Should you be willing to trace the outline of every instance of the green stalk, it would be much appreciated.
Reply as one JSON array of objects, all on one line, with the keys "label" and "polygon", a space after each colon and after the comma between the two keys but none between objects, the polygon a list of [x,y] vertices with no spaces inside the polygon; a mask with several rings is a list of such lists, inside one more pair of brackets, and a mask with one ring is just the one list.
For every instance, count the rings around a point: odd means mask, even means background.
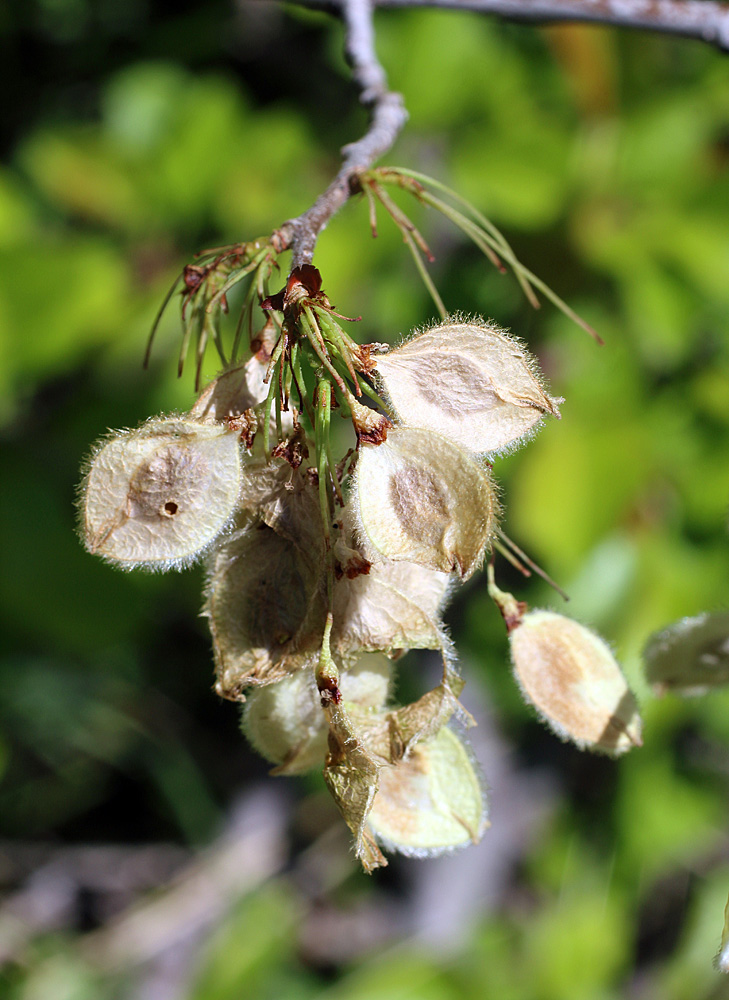
[{"label": "green stalk", "polygon": [[245,294],[241,308],[238,322],[236,328],[231,353],[231,361],[235,359],[238,355],[244,323],[247,317],[249,321],[249,334],[251,329],[252,309],[255,286],[255,282],[251,280]]},{"label": "green stalk", "polygon": [[[426,191],[418,195],[422,200],[447,216],[457,225],[492,259],[485,247],[489,246],[498,252],[511,266],[525,294],[532,305],[539,307],[530,286],[536,288],[564,314],[589,334],[599,345],[604,343],[593,327],[584,320],[553,290],[518,259],[509,245],[498,230],[483,216],[468,203],[454,194],[454,198],[469,208],[481,224],[482,228],[451,206]],[[497,239],[486,231],[486,227],[498,235]],[[424,175],[420,175],[414,179],[420,179]]]},{"label": "green stalk", "polygon": [[199,336],[203,317],[199,308],[193,308],[190,317],[186,322],[183,328],[183,336],[178,359],[178,378],[182,375],[189,345],[193,331],[193,326],[197,325],[197,335]]},{"label": "green stalk", "polygon": [[[473,205],[464,198],[442,183],[421,173],[398,167],[393,180],[384,175],[378,174],[383,183],[398,183],[398,174],[410,177],[420,184],[440,190],[467,209],[485,231],[483,235],[490,235],[494,248],[499,254],[516,259],[512,249],[506,239],[497,227]],[[446,215],[457,225],[462,228],[461,224],[446,210],[452,207],[431,195],[427,190],[411,192],[415,197]],[[515,268],[514,273],[526,298],[534,308],[539,308],[539,302],[525,277]],[[496,253],[486,246],[473,239],[495,267],[501,270],[501,263]]]},{"label": "green stalk", "polygon": [[300,346],[298,341],[295,341],[291,349],[291,368],[293,377],[299,396],[301,406],[305,411],[310,423],[312,430],[315,426],[315,417],[310,402],[306,393],[306,386],[301,361]]},{"label": "green stalk", "polygon": [[315,318],[310,306],[306,305],[300,315],[299,320],[306,335],[317,356],[338,387],[349,404],[356,403],[354,396],[348,388],[342,377],[331,362]]},{"label": "green stalk", "polygon": [[213,339],[216,348],[223,367],[227,366],[227,362],[224,351],[220,323],[220,311],[214,315],[206,317],[211,326]]},{"label": "green stalk", "polygon": [[316,416],[315,439],[320,507],[324,528],[327,550],[330,548],[330,534],[329,527],[331,515],[327,482],[329,455],[329,440],[331,397],[331,386],[328,380],[323,379],[318,382],[316,393]]},{"label": "green stalk", "polygon": [[263,451],[266,457],[266,461],[268,461],[268,452],[271,436],[271,406],[273,402],[273,393],[276,387],[276,382],[272,377],[270,386],[268,388],[268,394],[263,403]]},{"label": "green stalk", "polygon": [[398,206],[382,188],[377,182],[370,184],[374,194],[381,202],[403,233],[409,232],[423,253],[430,259],[432,259],[432,254],[424,238],[417,228],[402,209]]},{"label": "green stalk", "polygon": [[390,417],[394,419],[394,414],[391,407],[379,395],[369,384],[365,379],[359,377],[358,381],[363,392],[368,396]]},{"label": "green stalk", "polygon": [[146,369],[149,363],[153,342],[163,314],[166,308],[175,292],[180,281],[181,275],[178,275],[170,288],[166,294],[156,315],[150,333],[142,366]]},{"label": "green stalk", "polygon": [[328,334],[324,338],[325,343],[335,348],[346,366],[355,388],[356,396],[361,394],[351,352],[347,341],[351,342],[344,331],[331,317],[325,310],[313,306],[313,311],[317,317],[320,327]]},{"label": "green stalk", "polygon": [[208,311],[212,311],[221,299],[240,281],[258,267],[267,254],[268,250],[264,249],[245,265],[232,274],[210,300],[207,307]]},{"label": "green stalk", "polygon": [[339,682],[340,678],[338,669],[331,656],[330,639],[333,623],[333,614],[331,609],[333,584],[333,571],[329,570],[328,579],[328,600],[330,605],[322,638],[322,645],[315,675],[319,692],[327,691],[332,692],[339,689]]}]

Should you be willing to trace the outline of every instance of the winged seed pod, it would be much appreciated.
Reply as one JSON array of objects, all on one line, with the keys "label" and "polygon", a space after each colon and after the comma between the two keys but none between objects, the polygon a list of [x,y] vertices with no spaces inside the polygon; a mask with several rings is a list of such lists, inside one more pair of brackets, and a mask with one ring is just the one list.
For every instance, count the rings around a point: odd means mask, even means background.
[{"label": "winged seed pod", "polygon": [[[242,730],[256,750],[266,759],[278,765],[272,773],[282,775],[300,774],[323,765],[326,756],[328,727],[312,669],[304,669],[274,684],[253,690],[248,697],[241,719]],[[346,703],[354,703],[366,709],[381,709],[388,699],[393,666],[383,655],[365,654],[341,673],[340,690]]]},{"label": "winged seed pod", "polygon": [[477,322],[455,322],[441,324],[422,331],[376,360],[376,369],[386,395],[404,424],[431,429],[474,453],[493,454],[509,449],[530,435],[547,413],[559,417],[558,400],[552,397],[543,388],[536,361],[519,342],[494,325]]},{"label": "winged seed pod", "polygon": [[188,565],[212,543],[229,523],[236,507],[241,486],[241,451],[237,434],[224,425],[205,425],[188,419],[158,418],[149,421],[136,430],[120,432],[99,447],[91,459],[87,476],[82,486],[81,501],[82,535],[88,550],[123,568],[171,569]]},{"label": "winged seed pod", "polygon": [[441,854],[479,841],[488,824],[485,793],[471,754],[457,734],[445,726],[430,740],[415,745],[407,758],[380,770],[378,788],[367,821],[378,842],[386,849],[394,850],[406,855],[420,857]]},{"label": "winged seed pod", "polygon": [[556,734],[582,748],[618,755],[641,744],[641,722],[636,701],[619,666],[606,643],[592,631],[571,619],[551,611],[531,610],[523,614],[520,623],[513,625],[509,637],[514,672],[525,699],[535,707],[539,715]]},{"label": "winged seed pod", "polygon": [[455,570],[465,579],[479,566],[494,529],[497,509],[496,493],[489,472],[480,466],[464,451],[441,435],[417,428],[400,426],[391,430],[386,441],[378,446],[363,444],[360,449],[353,492],[354,513],[360,536],[380,556],[390,560],[411,562],[447,573]]},{"label": "winged seed pod", "polygon": [[241,528],[217,551],[211,564],[204,615],[208,618],[213,642],[217,675],[216,691],[223,696],[238,701],[246,687],[273,683],[299,669],[319,647],[325,623],[326,599],[322,564],[317,556],[301,549],[264,523],[256,520]]},{"label": "winged seed pod", "polygon": [[206,422],[219,422],[231,417],[236,417],[257,406],[265,400],[269,391],[269,385],[263,381],[267,373],[268,364],[260,361],[254,354],[247,362],[228,369],[210,383],[199,396],[189,415]]},{"label": "winged seed pod", "polygon": [[649,639],[644,650],[645,674],[655,693],[659,695],[669,691],[685,696],[700,695],[729,682],[729,612],[707,612],[694,617],[684,618],[653,634]]},{"label": "winged seed pod", "polygon": [[729,898],[725,906],[724,917],[724,922],[721,939],[720,947],[714,961],[715,968],[722,973],[729,973]]},{"label": "winged seed pod", "polygon": [[450,581],[448,575],[411,563],[388,562],[373,563],[368,572],[350,579],[345,576],[336,582],[334,590],[334,625],[332,635],[332,648],[338,653],[365,650],[381,650],[389,653],[416,648],[439,648],[441,644],[440,612]]}]

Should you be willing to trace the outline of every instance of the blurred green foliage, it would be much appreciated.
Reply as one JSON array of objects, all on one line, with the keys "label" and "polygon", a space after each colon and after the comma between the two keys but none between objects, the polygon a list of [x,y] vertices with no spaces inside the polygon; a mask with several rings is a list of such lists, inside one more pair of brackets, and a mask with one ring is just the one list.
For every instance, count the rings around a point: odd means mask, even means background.
[{"label": "blurred green foliage", "polygon": [[[570,613],[595,625],[610,639],[644,702],[645,746],[617,764],[580,755],[542,730],[521,702],[508,672],[502,624],[480,581],[456,595],[451,630],[467,661],[469,687],[487,691],[520,773],[545,774],[558,790],[555,809],[514,875],[501,910],[476,915],[453,955],[398,941],[324,968],[297,946],[301,890],[283,878],[240,900],[192,965],[189,1000],[254,998],[554,1000],[698,1000],[729,995],[709,963],[718,943],[729,875],[726,821],[729,692],[689,702],[654,701],[640,678],[640,651],[649,633],[677,617],[728,606],[729,568],[729,62],[702,44],[592,28],[530,29],[458,12],[383,11],[377,15],[378,49],[393,85],[404,94],[412,120],[388,162],[420,169],[454,186],[501,226],[521,258],[602,333],[602,350],[550,306],[533,313],[512,278],[498,275],[440,217],[412,211],[437,256],[432,272],[448,307],[492,317],[529,341],[565,402],[562,418],[494,470],[503,483],[505,529],[571,593]],[[84,554],[74,535],[74,494],[81,457],[107,427],[131,426],[152,413],[189,408],[192,379],[176,380],[177,317],[168,309],[148,373],[139,366],[151,320],[172,279],[197,248],[261,236],[311,204],[338,166],[338,148],[364,128],[341,54],[341,29],[322,15],[210,5],[38,0],[3,16],[6,87],[15,96],[0,174],[0,518],[3,528],[0,616],[0,835],[17,840],[207,843],[238,789],[266,773],[239,739],[235,709],[212,696],[210,652],[199,612],[200,572],[165,578],[118,574]],[[364,340],[394,340],[431,316],[431,305],[396,232],[382,217],[378,239],[369,236],[366,204],[352,202],[323,234],[315,258],[334,306],[363,319],[354,332]],[[81,924],[37,940],[0,972],[0,995],[13,1000],[127,997],[124,975],[101,977],[74,948]],[[394,892],[411,860],[368,882],[356,873],[332,899],[343,911]],[[560,602],[542,583],[522,584],[504,567],[502,579],[535,604]],[[37,59],[38,77],[23,88],[21,53]],[[297,793],[316,794],[316,778]]]}]

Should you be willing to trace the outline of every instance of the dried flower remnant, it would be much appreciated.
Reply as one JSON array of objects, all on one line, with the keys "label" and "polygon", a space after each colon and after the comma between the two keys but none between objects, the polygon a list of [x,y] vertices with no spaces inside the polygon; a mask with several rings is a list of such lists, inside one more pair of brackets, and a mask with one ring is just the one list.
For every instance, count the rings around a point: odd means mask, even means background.
[{"label": "dried flower remnant", "polygon": [[380,446],[362,445],[353,493],[359,533],[374,551],[385,559],[411,562],[447,573],[454,571],[466,579],[480,564],[494,529],[497,510],[496,494],[489,472],[480,466],[464,451],[442,436],[419,428],[400,426],[390,431],[387,441]]},{"label": "dried flower remnant", "polygon": [[535,707],[540,716],[560,738],[572,741],[582,748],[618,755],[641,744],[641,721],[636,701],[618,664],[604,640],[586,627],[567,617],[548,610],[531,610],[524,613],[520,621],[512,626],[509,636],[514,673],[525,699]]},{"label": "dried flower remnant", "polygon": [[407,758],[382,768],[379,775],[379,785],[367,821],[378,842],[386,849],[417,857],[441,854],[479,841],[488,824],[484,789],[472,757],[462,740],[446,726],[428,741],[417,743]]},{"label": "dried flower remnant", "polygon": [[643,654],[646,678],[658,696],[670,691],[685,696],[702,695],[716,687],[729,683],[729,612],[707,612],[697,616],[684,618],[655,633],[649,638]]},{"label": "dried flower remnant", "polygon": [[376,360],[376,369],[386,396],[404,423],[433,430],[473,453],[482,454],[499,453],[521,442],[535,430],[547,413],[559,417],[558,400],[550,396],[543,387],[536,361],[519,342],[494,325],[456,320],[435,326],[418,333]]},{"label": "dried flower remnant", "polygon": [[353,834],[355,853],[367,873],[388,864],[366,822],[378,789],[380,771],[389,758],[378,755],[377,749],[387,755],[387,740],[388,728],[386,719],[381,719],[379,727],[371,725],[378,720],[368,719],[368,743],[364,741],[345,706],[330,701],[324,708],[328,724],[328,749],[323,773],[328,789],[344,820]]},{"label": "dried flower remnant", "polygon": [[171,569],[187,565],[209,547],[230,522],[235,510],[241,485],[241,451],[237,433],[224,425],[208,426],[188,419],[160,418],[149,421],[136,430],[120,433],[102,445],[92,457],[81,495],[82,534],[87,549],[124,568]]}]

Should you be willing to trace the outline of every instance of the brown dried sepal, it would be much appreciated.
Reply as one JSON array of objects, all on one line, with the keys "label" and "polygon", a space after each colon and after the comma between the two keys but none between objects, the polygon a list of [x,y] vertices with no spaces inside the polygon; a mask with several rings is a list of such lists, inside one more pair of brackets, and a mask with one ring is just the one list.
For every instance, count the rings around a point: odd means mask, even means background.
[{"label": "brown dried sepal", "polygon": [[249,452],[252,448],[258,427],[258,420],[254,409],[247,409],[241,415],[227,417],[225,421],[229,429],[238,433],[241,442]]},{"label": "brown dried sepal", "polygon": [[283,459],[292,469],[298,469],[306,458],[308,458],[309,452],[306,442],[306,436],[300,424],[295,421],[293,434],[281,441],[272,451],[272,458],[276,458]]},{"label": "brown dried sepal", "polygon": [[371,408],[351,401],[352,420],[359,443],[377,446],[386,441],[388,434],[393,425],[386,416]]},{"label": "brown dried sepal", "polygon": [[376,756],[363,741],[345,707],[331,703],[324,709],[329,724],[328,751],[323,774],[328,788],[342,816],[354,836],[355,854],[368,874],[377,868],[387,866],[387,860],[379,849],[367,824],[367,819],[379,786],[379,773],[384,761]]},{"label": "brown dried sepal", "polygon": [[508,635],[520,625],[523,619],[524,615],[528,610],[528,604],[522,601],[518,601],[512,594],[501,590],[494,585],[489,588],[489,594],[495,602],[498,609],[505,623]]},{"label": "brown dried sepal", "polygon": [[263,310],[274,309],[280,312],[287,312],[295,305],[304,300],[314,301],[328,307],[329,303],[325,294],[322,290],[322,282],[321,275],[317,268],[308,263],[293,269],[289,275],[285,286],[279,292],[267,297],[260,305]]},{"label": "brown dried sepal", "polygon": [[339,535],[333,545],[335,560],[334,568],[336,580],[345,577],[350,580],[354,579],[361,575],[369,574],[372,564],[359,550],[349,547]]}]

